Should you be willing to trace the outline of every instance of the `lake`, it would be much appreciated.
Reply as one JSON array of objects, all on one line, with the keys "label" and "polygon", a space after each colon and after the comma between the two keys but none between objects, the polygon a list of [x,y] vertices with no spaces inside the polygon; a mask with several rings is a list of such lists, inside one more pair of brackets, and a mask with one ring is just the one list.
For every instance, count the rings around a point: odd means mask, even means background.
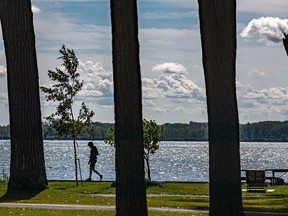
[{"label": "lake", "polygon": [[[208,142],[160,142],[160,148],[151,158],[150,162],[151,168],[151,174],[152,180],[165,181],[209,181],[208,170]],[[288,143],[250,143],[241,143],[240,147],[241,161],[241,169],[251,169],[288,168]],[[75,179],[73,141],[51,141],[45,140],[44,143],[47,178],[50,180],[70,180]],[[115,180],[115,161],[114,157],[115,153],[114,147],[109,146],[102,141],[96,141],[95,143],[100,153],[96,167],[104,176],[103,180]],[[84,179],[88,178],[88,163],[90,151],[86,141],[77,141],[78,145],[77,150],[78,157],[81,165],[82,177]],[[5,170],[9,175],[10,153],[10,140],[0,140],[1,162],[0,167],[0,171]],[[281,176],[288,183],[288,174],[277,173],[277,176]],[[98,177],[94,173],[91,179],[98,180]]]}]

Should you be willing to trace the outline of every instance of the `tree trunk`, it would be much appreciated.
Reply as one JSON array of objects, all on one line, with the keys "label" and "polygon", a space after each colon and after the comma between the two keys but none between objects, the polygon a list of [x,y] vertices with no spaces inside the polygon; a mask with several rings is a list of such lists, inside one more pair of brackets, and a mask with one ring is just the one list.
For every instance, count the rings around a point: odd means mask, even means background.
[{"label": "tree trunk", "polygon": [[284,33],[283,44],[287,55],[288,57],[288,35]]},{"label": "tree trunk", "polygon": [[145,158],[147,169],[147,178],[150,182],[151,180],[151,176],[150,169],[149,156],[147,156],[146,160]]},{"label": "tree trunk", "polygon": [[116,210],[118,216],[147,216],[146,188],[145,183],[144,160],[143,127],[142,120],[141,79],[139,53],[137,10],[137,4],[136,0],[129,0],[123,1],[115,0],[111,0],[112,39],[113,55],[114,102],[115,106],[115,133],[116,155]]},{"label": "tree trunk", "polygon": [[33,23],[33,15],[31,9],[31,4],[30,0],[1,0],[0,6],[0,14],[6,57],[8,84],[9,112],[10,116],[11,150],[10,175],[8,189],[42,189],[47,187],[47,179],[45,170],[45,166],[43,145],[41,115],[39,92],[39,83],[35,43],[35,39]]},{"label": "tree trunk", "polygon": [[239,137],[239,123],[236,94],[235,77],[236,45],[236,1],[218,0],[207,1],[205,0],[198,0],[199,4],[200,23],[203,57],[203,62],[205,77],[208,114],[209,140],[209,159],[210,166],[209,170],[210,178],[210,215],[214,216],[233,216],[244,215],[242,207],[240,168]]}]

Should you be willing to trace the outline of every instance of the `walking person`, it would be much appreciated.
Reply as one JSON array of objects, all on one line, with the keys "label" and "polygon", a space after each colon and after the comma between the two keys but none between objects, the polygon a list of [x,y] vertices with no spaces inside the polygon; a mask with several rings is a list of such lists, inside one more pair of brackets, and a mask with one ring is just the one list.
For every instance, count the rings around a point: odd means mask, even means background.
[{"label": "walking person", "polygon": [[87,181],[91,181],[92,171],[94,171],[98,176],[99,174],[100,180],[101,181],[103,177],[103,175],[102,175],[95,169],[95,165],[97,161],[97,157],[99,154],[98,150],[96,146],[94,146],[93,142],[88,142],[88,146],[90,147],[90,158],[88,164],[90,164],[89,173],[89,178],[85,180]]}]

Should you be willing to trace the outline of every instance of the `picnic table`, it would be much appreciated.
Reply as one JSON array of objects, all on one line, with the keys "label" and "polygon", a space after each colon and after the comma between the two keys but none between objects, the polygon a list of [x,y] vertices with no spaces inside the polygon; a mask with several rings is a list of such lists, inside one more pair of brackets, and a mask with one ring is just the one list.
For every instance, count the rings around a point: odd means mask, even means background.
[{"label": "picnic table", "polygon": [[271,171],[272,172],[272,176],[271,181],[272,186],[275,186],[276,178],[275,174],[278,173],[284,173],[282,175],[288,172],[288,169],[276,169],[272,168],[274,169],[266,169],[266,171]]}]

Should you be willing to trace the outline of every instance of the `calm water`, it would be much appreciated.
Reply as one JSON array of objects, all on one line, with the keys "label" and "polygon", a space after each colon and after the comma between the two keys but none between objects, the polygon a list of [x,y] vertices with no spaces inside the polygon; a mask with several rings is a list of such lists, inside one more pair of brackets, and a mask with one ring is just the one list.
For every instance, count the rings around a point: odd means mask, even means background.
[{"label": "calm water", "polygon": [[[159,149],[156,154],[151,156],[151,175],[153,180],[172,181],[208,181],[208,142],[162,142]],[[241,143],[241,169],[249,169],[288,168],[288,143]],[[56,179],[75,179],[74,166],[73,142],[69,141],[44,141],[47,176],[49,180]],[[114,148],[105,144],[103,141],[97,141],[96,144],[100,153],[96,167],[104,176],[104,180],[115,180],[114,152]],[[88,177],[88,163],[90,150],[87,146],[87,141],[78,141],[78,157],[80,161],[83,180]],[[5,169],[6,173],[9,173],[10,153],[10,140],[2,140],[0,143],[0,149],[1,153],[0,160],[0,170]],[[280,177],[285,178],[285,182],[288,182],[288,173]],[[93,174],[94,179],[98,179],[97,175]]]}]

